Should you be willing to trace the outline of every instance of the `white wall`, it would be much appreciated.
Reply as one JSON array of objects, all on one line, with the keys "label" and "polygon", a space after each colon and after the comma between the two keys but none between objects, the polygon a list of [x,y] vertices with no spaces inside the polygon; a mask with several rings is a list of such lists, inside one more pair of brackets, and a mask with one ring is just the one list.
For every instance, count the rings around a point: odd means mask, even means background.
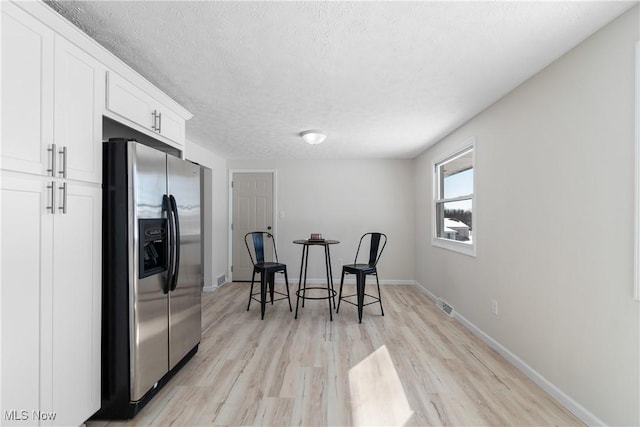
[{"label": "white wall", "polygon": [[[543,376],[598,419],[610,425],[639,425],[640,304],[633,300],[634,124],[634,49],[639,33],[638,6],[631,10],[417,158],[415,162],[416,235],[415,256],[416,278],[422,286],[451,303],[462,315]],[[476,199],[474,224],[477,228],[477,257],[473,258],[430,245],[432,163],[453,147],[471,136],[476,136]],[[491,299],[499,301],[499,317],[491,315]]]},{"label": "white wall", "polygon": [[211,236],[205,243],[205,253],[209,255],[205,263],[205,289],[209,289],[216,284],[217,277],[226,274],[227,268],[227,255],[228,237],[227,233],[228,211],[227,182],[228,178],[226,160],[215,153],[187,139],[185,150],[185,158],[208,168],[211,172],[211,185],[209,189],[209,198],[211,205],[204,208],[210,210],[208,227],[211,231]]},{"label": "white wall", "polygon": [[[333,276],[339,279],[341,271],[340,260],[346,263],[352,262],[356,252],[358,242],[363,232],[378,231],[386,233],[389,240],[378,267],[381,283],[395,283],[413,280],[413,185],[412,160],[290,160],[268,161],[228,160],[229,169],[275,169],[277,173],[277,210],[284,213],[284,219],[277,216],[276,235],[279,260],[289,265],[289,275],[297,284],[302,247],[291,242],[296,239],[308,238],[310,233],[321,232],[325,238],[339,240],[340,244],[331,247]],[[325,275],[322,251],[318,248],[310,248],[308,279],[322,279]]]}]

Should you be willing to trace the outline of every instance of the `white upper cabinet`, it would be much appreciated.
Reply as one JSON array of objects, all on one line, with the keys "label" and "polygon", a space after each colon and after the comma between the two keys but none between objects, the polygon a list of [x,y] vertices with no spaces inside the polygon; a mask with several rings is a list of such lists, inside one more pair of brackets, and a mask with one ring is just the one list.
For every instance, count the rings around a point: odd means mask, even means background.
[{"label": "white upper cabinet", "polygon": [[55,40],[54,142],[56,146],[56,177],[99,183],[102,179],[101,169],[102,147],[102,106],[105,95],[105,67],[94,58],[62,37],[56,35]]},{"label": "white upper cabinet", "polygon": [[21,171],[34,174],[50,174],[52,153],[48,151],[53,143],[53,74],[54,32],[10,2],[2,2],[1,41],[1,55],[2,71],[1,76],[2,98],[0,158],[1,169]]},{"label": "white upper cabinet", "polygon": [[113,71],[108,71],[106,110],[116,114],[111,117],[125,124],[133,123],[135,128],[155,137],[160,136],[168,139],[173,145],[184,146],[185,136],[185,119],[181,117],[148,93],[128,81]]},{"label": "white upper cabinet", "polygon": [[110,71],[108,75],[107,105],[106,106],[108,110],[117,114],[123,118],[131,121],[147,129],[155,130],[154,106],[155,102],[153,98],[115,73]]},{"label": "white upper cabinet", "polygon": [[2,2],[2,138],[0,149],[0,168],[10,170],[97,183],[101,182],[102,110],[105,88],[104,79],[105,67],[92,57],[10,2]]},{"label": "white upper cabinet", "polygon": [[158,132],[163,136],[177,143],[183,147],[185,143],[185,120],[176,114],[171,110],[165,107],[166,108],[159,109],[156,116],[157,120],[156,127]]}]

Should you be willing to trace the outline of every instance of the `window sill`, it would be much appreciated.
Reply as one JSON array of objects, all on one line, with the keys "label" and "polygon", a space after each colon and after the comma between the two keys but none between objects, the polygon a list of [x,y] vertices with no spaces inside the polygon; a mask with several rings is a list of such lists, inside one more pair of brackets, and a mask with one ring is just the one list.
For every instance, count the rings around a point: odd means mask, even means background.
[{"label": "window sill", "polygon": [[432,246],[433,246],[467,255],[469,256],[476,257],[476,251],[475,244],[471,244],[459,242],[452,240],[440,238],[432,238]]}]

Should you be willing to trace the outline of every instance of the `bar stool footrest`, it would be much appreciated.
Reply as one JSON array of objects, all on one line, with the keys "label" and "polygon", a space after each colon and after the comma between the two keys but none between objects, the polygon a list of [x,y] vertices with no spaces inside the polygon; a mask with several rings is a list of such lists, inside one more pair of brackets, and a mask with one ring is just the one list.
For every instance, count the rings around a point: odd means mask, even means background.
[{"label": "bar stool footrest", "polygon": [[[373,299],[373,301],[367,303],[363,303],[363,307],[368,305],[380,303],[380,299],[376,296],[364,293],[365,297],[368,297]],[[344,295],[339,299],[342,301],[346,303],[348,303],[352,305],[357,306],[358,304],[348,300],[345,298],[356,297],[357,297],[357,294],[353,294],[349,295]]]},{"label": "bar stool footrest", "polygon": [[[274,298],[273,302],[279,301],[281,300],[288,299],[288,295],[281,292],[275,291],[274,290],[274,294],[282,295],[284,297],[280,298]],[[260,298],[255,295],[260,296],[261,294],[262,293],[259,292],[251,294],[251,299],[260,303],[261,302]],[[269,291],[267,291],[267,297],[269,297]]]}]

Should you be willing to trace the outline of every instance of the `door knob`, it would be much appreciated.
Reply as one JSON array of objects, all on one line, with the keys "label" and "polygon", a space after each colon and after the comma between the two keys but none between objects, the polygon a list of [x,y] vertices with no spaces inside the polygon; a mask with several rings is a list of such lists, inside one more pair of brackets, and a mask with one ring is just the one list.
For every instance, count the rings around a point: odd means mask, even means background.
[{"label": "door knob", "polygon": [[268,225],[267,230],[271,230],[272,228],[273,227],[269,226]]}]

